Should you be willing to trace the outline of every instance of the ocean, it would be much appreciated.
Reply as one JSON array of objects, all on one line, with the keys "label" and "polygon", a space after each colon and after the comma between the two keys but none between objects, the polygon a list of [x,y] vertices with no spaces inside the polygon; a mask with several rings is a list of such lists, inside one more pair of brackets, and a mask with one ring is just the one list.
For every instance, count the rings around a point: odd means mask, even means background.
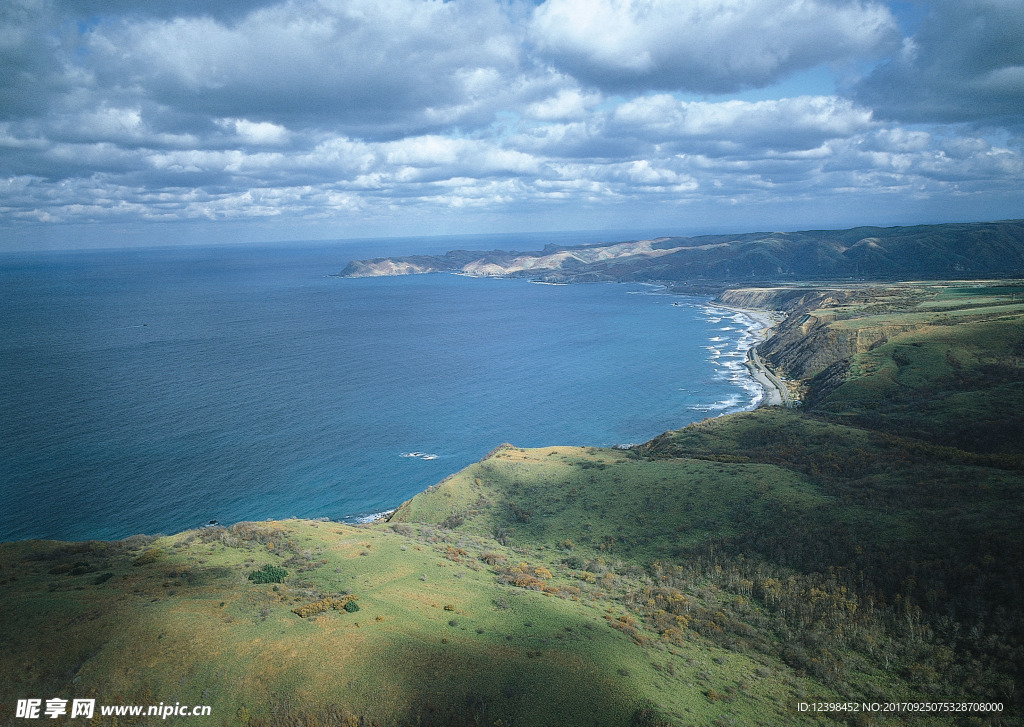
[{"label": "ocean", "polygon": [[171,533],[205,524],[292,517],[355,519],[390,509],[499,446],[610,445],[641,442],[699,419],[755,406],[763,393],[742,366],[758,326],[742,315],[710,306],[707,299],[666,295],[657,286],[628,284],[544,285],[523,280],[479,279],[443,274],[390,278],[344,279],[333,277],[351,258],[444,251],[453,247],[535,249],[544,243],[524,236],[462,238],[3,254],[0,263],[0,539],[119,539],[135,533]]}]

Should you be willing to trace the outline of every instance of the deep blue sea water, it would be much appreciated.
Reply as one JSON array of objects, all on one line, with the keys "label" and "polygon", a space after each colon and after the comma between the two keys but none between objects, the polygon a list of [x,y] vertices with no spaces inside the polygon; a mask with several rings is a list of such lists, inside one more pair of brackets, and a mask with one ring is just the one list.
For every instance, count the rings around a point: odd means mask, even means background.
[{"label": "deep blue sea water", "polygon": [[[751,406],[762,394],[741,367],[754,325],[742,316],[710,307],[701,299],[664,295],[651,286],[606,284],[558,286],[444,275],[365,279],[329,278],[351,259],[376,255],[440,252],[468,242],[423,239],[391,242],[6,254],[0,260],[0,538],[114,539],[137,533],[174,532],[206,523],[299,516],[341,519],[391,508],[507,441],[523,447],[562,444],[605,445],[640,441],[704,417]],[[483,237],[473,246],[485,250],[495,241]]]}]

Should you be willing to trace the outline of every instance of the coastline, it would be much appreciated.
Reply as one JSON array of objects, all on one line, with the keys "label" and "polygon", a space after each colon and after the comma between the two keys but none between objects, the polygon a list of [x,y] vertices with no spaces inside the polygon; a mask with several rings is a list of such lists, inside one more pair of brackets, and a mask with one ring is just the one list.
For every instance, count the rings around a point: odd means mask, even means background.
[{"label": "coastline", "polygon": [[783,382],[768,370],[756,352],[756,347],[770,336],[772,330],[778,322],[771,311],[735,307],[712,301],[707,307],[730,311],[743,315],[761,327],[754,333],[757,339],[746,351],[745,365],[751,378],[762,388],[763,394],[762,398],[747,410],[751,410],[767,406],[778,406],[793,407],[788,390]]}]

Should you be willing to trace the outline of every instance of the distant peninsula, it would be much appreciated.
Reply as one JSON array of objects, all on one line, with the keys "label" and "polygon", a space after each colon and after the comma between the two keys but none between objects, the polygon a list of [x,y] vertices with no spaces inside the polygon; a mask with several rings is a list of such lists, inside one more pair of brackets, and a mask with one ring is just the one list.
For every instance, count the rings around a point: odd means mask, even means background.
[{"label": "distant peninsula", "polygon": [[525,252],[496,250],[488,252],[455,250],[442,255],[420,255],[352,261],[338,275],[342,277],[373,277],[445,272],[484,277],[523,277],[546,282],[605,282],[684,281],[690,285],[746,282],[778,283],[799,280],[833,280],[848,279],[891,280],[911,278],[958,279],[1020,275],[1024,267],[1024,219],[992,222],[958,223],[904,227],[858,227],[850,229],[673,237],[571,246],[549,244],[539,251]]}]

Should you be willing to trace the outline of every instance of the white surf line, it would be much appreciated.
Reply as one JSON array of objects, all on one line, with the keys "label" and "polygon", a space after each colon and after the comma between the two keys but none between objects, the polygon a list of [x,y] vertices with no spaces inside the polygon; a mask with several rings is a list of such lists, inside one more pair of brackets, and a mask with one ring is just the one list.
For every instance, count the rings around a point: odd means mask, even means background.
[{"label": "white surf line", "polygon": [[717,303],[707,303],[705,307],[706,315],[712,320],[720,315],[719,321],[727,319],[740,323],[736,318],[741,318],[746,329],[737,344],[736,351],[744,357],[747,383],[742,383],[737,379],[732,379],[748,390],[753,385],[760,393],[745,410],[750,410],[765,406],[779,405],[792,406],[786,385],[767,370],[756,354],[756,346],[765,339],[774,324],[768,312],[736,308]]}]

